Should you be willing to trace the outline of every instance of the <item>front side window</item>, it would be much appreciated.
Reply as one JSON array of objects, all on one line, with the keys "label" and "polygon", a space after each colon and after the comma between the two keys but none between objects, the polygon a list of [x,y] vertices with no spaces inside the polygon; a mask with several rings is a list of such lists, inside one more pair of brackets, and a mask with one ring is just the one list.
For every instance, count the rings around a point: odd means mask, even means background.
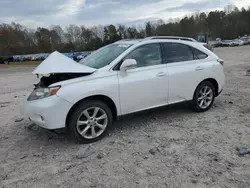
[{"label": "front side window", "polygon": [[106,66],[112,62],[114,60],[132,45],[128,44],[112,44],[102,48],[91,54],[85,58],[80,61],[79,63],[90,67],[98,69]]},{"label": "front side window", "polygon": [[148,45],[144,45],[137,48],[128,55],[124,60],[127,59],[135,59],[137,62],[137,67],[153,66],[154,65],[162,64],[162,60],[160,44],[146,44]]},{"label": "front side window", "polygon": [[194,60],[193,52],[192,51],[189,46],[183,44],[177,43],[165,43],[163,44],[166,57],[168,63],[178,62]]}]

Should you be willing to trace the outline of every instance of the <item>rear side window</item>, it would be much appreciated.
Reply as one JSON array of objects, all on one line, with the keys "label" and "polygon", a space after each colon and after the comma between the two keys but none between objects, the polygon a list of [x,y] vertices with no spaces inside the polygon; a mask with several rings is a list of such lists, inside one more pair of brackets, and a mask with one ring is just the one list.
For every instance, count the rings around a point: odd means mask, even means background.
[{"label": "rear side window", "polygon": [[199,50],[195,49],[197,48],[192,48],[195,60],[196,59],[204,59],[208,57],[208,55],[204,53]]},{"label": "rear side window", "polygon": [[167,62],[169,63],[180,62],[194,60],[194,56],[192,51],[190,47],[186,45],[178,43],[163,43],[164,50],[166,57]]}]

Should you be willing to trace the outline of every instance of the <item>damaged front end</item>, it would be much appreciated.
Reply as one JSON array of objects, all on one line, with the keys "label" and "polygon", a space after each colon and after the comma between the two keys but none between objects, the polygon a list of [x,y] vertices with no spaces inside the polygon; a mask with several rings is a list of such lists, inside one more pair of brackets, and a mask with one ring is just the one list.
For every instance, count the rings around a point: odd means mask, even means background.
[{"label": "damaged front end", "polygon": [[60,73],[56,74],[52,74],[48,76],[42,76],[39,83],[34,85],[35,87],[33,91],[30,95],[27,100],[29,101],[34,100],[40,99],[55,95],[59,90],[61,87],[60,85],[56,86],[50,87],[49,86],[55,83],[68,80],[77,78],[85,76],[92,74],[93,73]]},{"label": "damaged front end", "polygon": [[59,82],[77,78],[89,75],[96,71],[96,69],[79,64],[60,53],[56,51],[57,52],[54,52],[39,65],[32,73],[37,75],[41,75],[42,76],[39,83],[34,85],[36,86],[35,87],[33,91],[27,99],[28,101],[40,99],[55,95],[59,90],[62,86],[58,85],[51,87],[49,86],[51,85]]},{"label": "damaged front end", "polygon": [[40,82],[34,86],[37,88],[38,87],[47,87],[55,83],[63,81],[77,78],[85,76],[92,74],[93,73],[58,73],[56,74],[50,74],[49,76],[45,76],[41,77]]}]

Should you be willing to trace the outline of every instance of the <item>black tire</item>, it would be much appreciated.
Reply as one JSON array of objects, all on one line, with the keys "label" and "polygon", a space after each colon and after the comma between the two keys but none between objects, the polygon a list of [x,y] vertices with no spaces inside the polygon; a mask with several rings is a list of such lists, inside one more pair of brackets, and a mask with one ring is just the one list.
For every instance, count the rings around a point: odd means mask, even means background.
[{"label": "black tire", "polygon": [[10,63],[6,60],[5,59],[4,64],[8,65]]},{"label": "black tire", "polygon": [[[67,125],[71,135],[74,140],[78,143],[82,144],[86,144],[90,143],[95,142],[102,139],[108,132],[111,127],[113,123],[113,118],[112,113],[109,107],[104,102],[97,100],[87,100],[80,102],[74,109],[69,118],[68,125]],[[106,113],[107,117],[107,125],[104,131],[98,137],[90,139],[91,138],[84,138],[78,131],[77,126],[77,122],[80,115],[87,109],[91,108],[93,107],[97,107],[101,109]]]},{"label": "black tire", "polygon": [[[195,91],[193,99],[191,103],[191,107],[194,111],[199,112],[204,112],[209,110],[212,106],[213,105],[216,94],[215,93],[215,88],[213,84],[211,82],[207,81],[203,81],[203,82],[199,84]],[[211,88],[212,92],[212,98],[211,102],[207,107],[203,107],[203,108],[199,105],[198,100],[200,93],[200,91],[204,88],[207,87]]]}]

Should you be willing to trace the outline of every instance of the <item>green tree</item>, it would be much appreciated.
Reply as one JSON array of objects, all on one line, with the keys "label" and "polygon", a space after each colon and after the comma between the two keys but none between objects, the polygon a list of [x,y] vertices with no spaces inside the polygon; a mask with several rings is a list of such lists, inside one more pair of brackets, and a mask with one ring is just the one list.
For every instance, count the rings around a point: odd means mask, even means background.
[{"label": "green tree", "polygon": [[94,50],[103,46],[124,38],[134,39],[135,38],[142,38],[146,36],[159,35],[167,35],[192,37],[199,33],[210,33],[212,38],[233,39],[240,37],[238,36],[250,35],[250,8],[239,8],[229,5],[222,11],[215,10],[208,13],[198,12],[191,16],[186,16],[181,19],[169,19],[168,24],[161,20],[145,23],[145,27],[139,29],[135,27],[127,27],[123,25],[115,26],[116,25],[100,26],[96,26],[89,28],[84,26],[70,25],[63,29],[58,25],[53,26],[49,28],[43,28],[39,27],[35,30],[27,28],[17,23],[5,24],[4,23],[0,24],[0,55],[13,55],[49,52],[56,50],[63,52],[77,51]]},{"label": "green tree", "polygon": [[147,21],[145,30],[146,36],[147,37],[152,36],[153,35],[151,23],[149,21],[148,23]]}]

